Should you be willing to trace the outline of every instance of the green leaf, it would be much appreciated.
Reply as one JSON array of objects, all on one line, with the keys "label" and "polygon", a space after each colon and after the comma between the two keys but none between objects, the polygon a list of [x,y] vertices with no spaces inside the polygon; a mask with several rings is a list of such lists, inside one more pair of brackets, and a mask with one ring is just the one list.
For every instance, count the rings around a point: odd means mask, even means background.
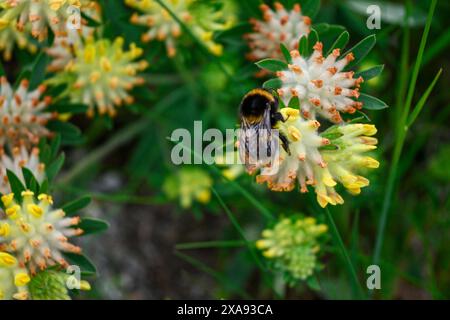
[{"label": "green leaf", "polygon": [[48,180],[50,181],[54,180],[53,179],[58,173],[62,167],[64,163],[65,159],[65,157],[64,153],[61,153],[47,168],[46,172]]},{"label": "green leaf", "polygon": [[5,70],[4,69],[3,64],[0,60],[0,76],[5,76]]},{"label": "green leaf", "polygon": [[280,49],[287,63],[290,64],[292,63],[292,58],[289,51],[286,46],[282,43],[280,43]]},{"label": "green leaf", "polygon": [[81,254],[77,254],[68,252],[64,252],[63,254],[66,259],[68,260],[69,264],[78,266],[80,268],[82,275],[88,276],[92,276],[96,274],[97,272],[96,268],[92,262],[85,256]]},{"label": "green leaf", "polygon": [[309,48],[309,44],[308,37],[306,36],[304,36],[300,38],[299,43],[299,51],[300,55],[304,57],[308,57],[310,55]]},{"label": "green leaf", "polygon": [[50,159],[51,159],[55,158],[59,150],[59,149],[61,142],[61,136],[60,134],[56,134],[53,138],[50,147]]},{"label": "green leaf", "polygon": [[320,291],[322,290],[319,282],[317,278],[318,277],[312,276],[306,280],[306,284],[307,284],[309,288],[315,291]]},{"label": "green leaf", "polygon": [[308,52],[310,55],[313,51],[313,48],[315,44],[319,41],[319,37],[317,31],[313,28],[311,28],[311,30],[308,36]]},{"label": "green leaf", "polygon": [[75,227],[80,228],[84,231],[81,236],[97,233],[102,232],[108,229],[110,225],[106,222],[102,220],[90,218],[83,218],[80,223]]},{"label": "green leaf", "polygon": [[66,103],[62,104],[56,104],[49,106],[49,111],[56,111],[61,114],[67,113],[74,114],[82,114],[87,112],[88,108],[88,106],[84,104],[78,103],[80,104],[70,103]]},{"label": "green leaf", "polygon": [[39,193],[39,184],[33,174],[28,168],[24,167],[23,166],[22,171],[25,180],[26,188],[30,190],[37,194]]},{"label": "green leaf", "polygon": [[351,52],[354,54],[355,59],[346,66],[346,69],[348,69],[354,66],[355,66],[362,61],[367,54],[371,51],[374,46],[376,42],[376,36],[374,35],[370,35],[362,40],[352,48],[347,51],[344,55],[345,56]]},{"label": "green leaf", "polygon": [[328,56],[334,49],[338,48],[342,50],[345,48],[348,43],[350,36],[348,32],[349,31],[343,31],[339,36],[329,50],[327,54]]},{"label": "green leaf", "polygon": [[438,72],[433,80],[427,89],[418,102],[414,108],[413,112],[410,114],[407,122],[407,126],[409,127],[413,124],[417,117],[420,113],[428,98],[432,91],[442,72],[442,67]]},{"label": "green leaf", "polygon": [[40,193],[48,193],[49,187],[49,183],[47,178],[41,183],[40,188]]},{"label": "green leaf", "polygon": [[30,90],[37,88],[44,80],[46,71],[47,65],[49,61],[49,56],[44,52],[46,51],[41,51],[41,52],[36,59],[33,65],[31,72],[30,81],[29,86]]},{"label": "green leaf", "polygon": [[273,59],[265,59],[256,63],[256,64],[259,68],[269,70],[267,71],[275,72],[283,70],[288,69],[288,67],[287,63],[284,62],[279,60]]},{"label": "green leaf", "polygon": [[274,79],[270,79],[264,82],[262,87],[266,89],[276,89],[281,88],[282,84],[282,83],[281,79],[277,78],[272,78]]},{"label": "green leaf", "polygon": [[12,191],[14,194],[15,199],[20,202],[22,201],[22,197],[21,193],[26,190],[25,187],[20,180],[13,172],[6,168],[8,180]]},{"label": "green leaf", "polygon": [[388,108],[388,105],[384,102],[379,99],[369,95],[362,93],[361,92],[359,99],[357,100],[363,103],[363,108],[369,110],[379,110],[383,109]]},{"label": "green leaf", "polygon": [[77,212],[86,207],[90,204],[91,200],[92,199],[88,196],[87,196],[80,198],[64,205],[63,207],[62,205],[62,210],[69,216],[76,212]]},{"label": "green leaf", "polygon": [[54,121],[50,121],[47,126],[51,131],[57,132],[61,133],[62,137],[67,136],[73,137],[82,135],[81,134],[81,132],[79,128],[72,124],[68,122],[60,121],[56,120]]},{"label": "green leaf", "polygon": [[359,78],[360,76],[365,80],[363,81],[367,81],[380,75],[384,68],[384,65],[378,65],[363,71],[357,72],[354,76],[354,78]]},{"label": "green leaf", "polygon": [[302,14],[311,18],[312,19],[314,19],[319,11],[320,7],[320,0],[304,0],[302,3]]}]

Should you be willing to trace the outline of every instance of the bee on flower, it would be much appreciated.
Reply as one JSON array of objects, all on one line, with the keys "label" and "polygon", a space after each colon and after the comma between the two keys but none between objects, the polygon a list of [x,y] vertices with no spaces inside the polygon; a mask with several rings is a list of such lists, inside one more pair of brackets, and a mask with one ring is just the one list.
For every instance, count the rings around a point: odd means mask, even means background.
[{"label": "bee on flower", "polygon": [[[182,35],[184,31],[180,21],[187,26],[190,30],[205,46],[212,53],[218,55],[222,54],[223,49],[221,45],[215,42],[213,39],[214,32],[228,29],[235,23],[234,10],[232,1],[215,1],[207,3],[196,0],[169,0],[165,2],[171,12],[161,6],[156,0],[126,0],[125,3],[131,7],[137,9],[140,13],[134,13],[130,19],[133,24],[144,26],[149,28],[141,37],[143,42],[148,42],[153,40],[164,41],[166,46],[167,53],[169,57],[173,57],[176,53],[176,43]],[[218,10],[213,5],[219,4],[223,7]],[[172,16],[171,11],[175,16],[179,19],[176,19]]]},{"label": "bee on flower", "polygon": [[309,17],[302,15],[300,4],[295,4],[291,10],[287,10],[281,3],[275,1],[274,6],[275,10],[272,10],[268,5],[264,4],[259,6],[263,14],[263,20],[251,19],[250,22],[253,28],[253,33],[246,34],[245,38],[251,51],[247,54],[247,58],[252,61],[256,61],[267,58],[279,59],[283,57],[279,44],[284,44],[288,50],[294,50],[298,49],[298,39],[309,34],[310,30],[311,20]]},{"label": "bee on flower", "polygon": [[19,145],[24,144],[27,146],[32,146],[37,144],[40,138],[51,136],[51,132],[45,127],[48,121],[55,118],[57,114],[53,112],[48,112],[46,109],[52,101],[50,96],[43,96],[46,89],[46,85],[41,85],[35,89],[29,92],[29,83],[27,79],[22,80],[18,88],[14,90],[5,77],[0,77],[0,146],[7,146],[11,149]]},{"label": "bee on flower", "polygon": [[256,242],[256,247],[262,251],[263,256],[271,262],[275,270],[283,272],[291,284],[297,280],[305,280],[313,274],[315,270],[320,268],[317,258],[320,250],[320,243],[319,239],[328,229],[327,225],[317,223],[315,219],[311,217],[301,218],[293,217],[291,218],[284,218],[279,221],[271,228],[267,229],[262,232],[262,238]]},{"label": "bee on flower", "polygon": [[144,79],[138,76],[138,72],[142,71],[148,67],[147,61],[143,60],[135,61],[143,55],[143,50],[132,43],[127,51],[123,50],[124,38],[118,37],[112,42],[107,39],[96,40],[92,39],[88,39],[85,45],[75,47],[74,57],[65,68],[64,71],[58,73],[52,78],[48,80],[48,84],[57,85],[63,84],[67,86],[66,91],[62,93],[62,96],[68,96],[73,103],[81,103],[89,106],[88,115],[93,117],[95,108],[100,115],[107,114],[113,116],[117,113],[116,108],[124,104],[131,104],[134,98],[128,93],[133,87],[144,84]]},{"label": "bee on flower", "polygon": [[32,275],[36,274],[38,270],[43,270],[50,266],[56,265],[67,266],[68,264],[63,255],[64,252],[81,253],[81,248],[69,243],[68,238],[82,234],[83,230],[75,227],[80,223],[80,217],[66,217],[64,210],[53,208],[53,200],[51,196],[46,194],[40,194],[36,196],[32,191],[27,190],[21,193],[22,200],[18,201],[15,197],[14,193],[3,195],[1,199],[5,209],[3,213],[6,219],[0,220],[0,250],[16,255],[19,267],[27,267]]}]

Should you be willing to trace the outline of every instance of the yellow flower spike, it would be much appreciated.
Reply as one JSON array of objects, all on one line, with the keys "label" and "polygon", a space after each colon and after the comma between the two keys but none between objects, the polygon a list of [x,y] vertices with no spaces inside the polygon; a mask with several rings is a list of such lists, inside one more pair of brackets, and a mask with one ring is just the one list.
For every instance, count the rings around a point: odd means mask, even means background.
[{"label": "yellow flower spike", "polygon": [[319,204],[322,208],[325,208],[331,201],[331,199],[327,196],[323,194],[317,194],[317,197],[316,197]]},{"label": "yellow flower spike", "polygon": [[312,217],[308,217],[304,219],[303,222],[307,225],[312,225],[316,224],[316,219]]},{"label": "yellow flower spike", "polygon": [[102,57],[100,60],[100,65],[103,71],[108,72],[112,70],[111,62],[106,57]]},{"label": "yellow flower spike", "polygon": [[94,62],[96,55],[96,47],[92,44],[88,44],[84,50],[84,54],[83,58],[86,63],[90,63]]},{"label": "yellow flower spike", "polygon": [[89,282],[85,280],[81,280],[80,283],[80,290],[85,291],[89,291],[91,290],[91,286]]},{"label": "yellow flower spike", "polygon": [[270,259],[276,257],[277,253],[277,250],[273,248],[270,249],[263,252],[263,256]]},{"label": "yellow flower spike", "polygon": [[43,209],[37,205],[35,204],[31,204],[27,206],[27,212],[36,218],[38,218],[42,217],[43,213]]},{"label": "yellow flower spike", "polygon": [[321,224],[317,226],[317,229],[316,229],[319,234],[322,234],[327,232],[328,230],[328,226],[324,224]]},{"label": "yellow flower spike", "polygon": [[199,202],[205,204],[209,202],[211,198],[211,194],[210,190],[206,189],[201,191],[197,194],[196,198]]},{"label": "yellow flower spike", "polygon": [[13,205],[14,193],[9,193],[11,194],[4,195],[1,197],[2,203],[3,201],[4,206],[8,208],[12,203]]},{"label": "yellow flower spike", "polygon": [[17,263],[17,261],[15,257],[5,252],[0,252],[0,266],[4,267],[8,267],[15,266]]},{"label": "yellow flower spike", "polygon": [[0,226],[0,237],[8,237],[10,233],[10,226],[9,224],[5,222],[6,223],[1,223]]},{"label": "yellow flower spike", "polygon": [[28,274],[24,273],[19,273],[15,275],[15,279],[14,282],[17,287],[19,287],[27,285],[30,281],[31,280]]},{"label": "yellow flower spike", "polygon": [[52,205],[53,203],[53,199],[50,195],[44,194],[39,194],[38,196],[38,200],[39,200],[45,203]]},{"label": "yellow flower spike", "polygon": [[266,258],[270,259],[270,264],[279,271],[297,280],[304,280],[312,274],[316,268],[316,262],[318,253],[320,249],[320,244],[318,241],[319,236],[327,231],[326,225],[320,224],[318,225],[315,218],[311,217],[300,218],[295,216],[290,218],[284,218],[278,221],[271,229],[267,229],[263,231],[263,238],[255,242],[256,248],[262,251],[262,255]]},{"label": "yellow flower spike", "polygon": [[325,168],[323,171],[322,178],[322,182],[328,187],[332,187],[336,186],[337,183],[336,182],[331,175],[329,171]]},{"label": "yellow flower spike", "polygon": [[300,141],[302,137],[302,135],[300,131],[295,127],[293,126],[289,126],[288,129],[289,134],[292,140],[295,141]]},{"label": "yellow flower spike", "polygon": [[13,206],[6,209],[5,212],[8,217],[9,218],[13,220],[17,219],[19,217],[19,213],[21,209],[22,208],[18,205],[13,205]]},{"label": "yellow flower spike", "polygon": [[365,167],[370,168],[379,168],[379,162],[376,160],[370,157],[366,157],[363,159],[363,163]]},{"label": "yellow flower spike", "polygon": [[365,135],[370,136],[375,135],[377,133],[377,129],[376,129],[375,125],[367,124],[363,124],[363,128],[364,132]]}]

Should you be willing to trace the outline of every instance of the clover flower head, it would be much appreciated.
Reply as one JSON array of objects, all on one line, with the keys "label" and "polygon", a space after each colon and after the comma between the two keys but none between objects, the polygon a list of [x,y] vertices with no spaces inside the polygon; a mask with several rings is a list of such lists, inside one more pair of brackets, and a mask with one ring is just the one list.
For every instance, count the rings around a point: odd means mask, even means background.
[{"label": "clover flower head", "polygon": [[167,178],[163,185],[163,189],[169,199],[175,199],[179,198],[180,204],[182,208],[187,208],[191,207],[194,200],[204,204],[208,203],[211,197],[211,189],[213,182],[208,173],[200,169],[194,168],[182,168],[174,175]]},{"label": "clover flower head", "polygon": [[23,32],[19,31],[14,23],[10,23],[0,30],[0,51],[3,51],[3,57],[5,61],[11,61],[12,55],[15,45],[20,49],[27,49],[31,53],[35,53],[37,50],[37,46],[33,44]]},{"label": "clover flower head", "polygon": [[[214,31],[223,30],[229,28],[234,22],[234,17],[230,14],[233,10],[229,9],[230,5],[230,1],[220,1],[225,8],[218,10],[214,10],[212,4],[191,0],[169,0],[165,2],[169,8],[183,23],[189,27],[194,35],[199,38],[209,51],[219,56],[223,50],[222,46],[213,41],[213,35]],[[141,14],[135,12],[130,19],[132,23],[138,25],[145,26],[149,28],[142,36],[142,42],[148,42],[154,39],[165,42],[167,53],[169,57],[173,57],[176,53],[176,41],[183,33],[183,29],[179,22],[164,8],[160,4],[153,0],[125,0],[125,3],[141,12]]]},{"label": "clover flower head", "polygon": [[31,279],[26,269],[19,266],[17,259],[12,255],[6,252],[0,251],[0,300],[8,300],[12,299],[21,300],[25,300],[29,299],[28,285]]},{"label": "clover flower head", "polygon": [[17,25],[18,30],[24,30],[29,25],[31,25],[31,35],[41,41],[47,38],[49,26],[56,35],[57,35],[66,28],[66,24],[69,19],[76,19],[76,17],[72,17],[70,8],[74,8],[81,9],[81,4],[84,0],[25,0],[0,0],[0,6],[3,10],[0,13],[0,28],[4,27],[12,22]]},{"label": "clover flower head", "polygon": [[22,145],[13,148],[10,155],[2,148],[0,148],[0,192],[3,194],[8,194],[12,192],[8,179],[7,170],[13,172],[21,181],[25,186],[25,179],[23,175],[23,168],[26,168],[32,172],[38,183],[41,183],[45,177],[45,165],[39,161],[39,149],[35,147],[29,152],[23,143]]},{"label": "clover flower head", "polygon": [[47,269],[36,274],[31,280],[28,287],[33,300],[70,300],[71,298],[68,291],[69,286],[72,288],[79,287],[82,291],[90,290],[90,284],[84,280],[78,280],[75,276],[56,270]]},{"label": "clover flower head", "polygon": [[280,2],[275,2],[274,6],[276,10],[272,10],[267,4],[262,4],[260,8],[263,14],[263,20],[250,19],[250,23],[252,24],[254,32],[246,35],[245,36],[251,51],[247,56],[250,60],[255,61],[267,58],[282,58],[282,53],[280,49],[280,44],[284,44],[289,50],[294,50],[298,48],[298,39],[310,33],[311,18],[302,15],[300,4],[295,4],[292,10],[287,10]]},{"label": "clover flower head", "polygon": [[84,232],[76,227],[80,221],[80,217],[66,217],[65,212],[61,209],[54,209],[52,197],[46,194],[39,194],[36,198],[33,192],[28,190],[21,193],[22,201],[15,200],[13,193],[2,196],[1,199],[5,208],[4,214],[7,218],[0,221],[0,249],[7,252],[16,254],[19,266],[28,268],[32,274],[36,274],[36,270],[43,270],[50,266],[58,264],[62,266],[68,265],[63,256],[63,252],[80,253],[82,249],[68,242],[69,237],[80,235]]},{"label": "clover flower head", "polygon": [[321,42],[317,42],[314,46],[314,50],[310,57],[302,57],[297,49],[290,52],[292,63],[288,65],[288,69],[277,72],[277,76],[281,79],[282,85],[278,90],[279,95],[287,106],[292,98],[298,98],[302,109],[303,116],[308,119],[315,119],[317,114],[335,123],[343,122],[340,112],[353,113],[358,109],[362,109],[362,103],[355,100],[359,98],[359,87],[363,79],[362,77],[354,78],[354,71],[348,71],[344,72],[343,70],[354,58],[353,53],[348,53],[344,58],[338,59],[340,55],[340,49],[335,49],[326,57],[323,56],[323,46]]},{"label": "clover flower head", "polygon": [[317,257],[320,247],[318,238],[326,232],[328,228],[323,224],[317,224],[314,218],[309,217],[305,218],[284,218],[277,223],[273,228],[262,231],[262,238],[256,242],[256,247],[262,251],[263,256],[273,261],[275,269],[284,272],[291,278],[298,280],[304,280],[313,274],[314,270],[318,267]]},{"label": "clover flower head", "polygon": [[[88,22],[85,18],[81,17],[79,29],[74,28],[68,29],[55,36],[52,46],[46,50],[47,54],[52,58],[52,60],[47,67],[47,70],[51,72],[57,72],[63,70],[66,65],[74,58],[74,54],[72,48],[83,45],[84,41],[94,36],[96,28],[88,25]],[[97,2],[90,2],[85,4],[85,8],[82,12],[96,21],[100,21],[101,17],[101,9]]]},{"label": "clover flower head", "polygon": [[18,88],[15,91],[8,82],[5,77],[1,77],[0,80],[0,145],[8,145],[12,147],[19,145],[23,142],[28,146],[37,144],[40,138],[50,136],[51,132],[45,127],[48,121],[56,116],[56,114],[46,111],[46,107],[50,104],[51,100],[50,96],[41,97],[47,88],[43,84],[36,89],[29,92],[28,88],[29,84],[28,80],[22,80]]},{"label": "clover flower head", "polygon": [[[126,4],[142,12],[142,14],[134,13],[131,18],[131,23],[149,27],[149,30],[142,35],[142,42],[148,42],[154,39],[161,41],[165,41],[167,52],[169,57],[174,56],[176,52],[175,45],[176,38],[180,37],[182,33],[182,28],[178,22],[174,19],[167,10],[162,7],[155,0],[125,0]],[[193,1],[191,0],[170,0],[166,2],[170,8],[183,22],[188,23],[192,18],[188,8]]]},{"label": "clover flower head", "polygon": [[116,112],[115,106],[119,107],[124,103],[129,104],[133,102],[133,97],[127,93],[135,86],[143,84],[143,78],[137,76],[138,72],[143,70],[148,67],[148,63],[144,60],[134,61],[143,54],[143,50],[139,48],[133,43],[130,46],[128,51],[123,50],[124,38],[118,37],[112,42],[106,39],[96,40],[88,39],[84,46],[77,46],[75,49],[75,56],[66,67],[64,71],[57,74],[54,78],[49,80],[48,83],[53,84],[66,84],[67,88],[66,95],[68,95],[73,103],[82,103],[89,106],[88,115],[92,116],[96,107],[101,115],[107,113],[111,116],[115,116]]},{"label": "clover flower head", "polygon": [[[316,120],[306,120],[302,118],[298,109],[288,108],[282,108],[280,112],[287,121],[279,123],[277,129],[289,139],[290,155],[281,149],[280,157],[268,166],[261,168],[260,173],[256,178],[258,183],[267,183],[268,188],[274,191],[292,191],[298,181],[302,193],[308,192],[308,186],[313,186],[319,203],[323,208],[328,204],[334,205],[344,203],[343,199],[334,188],[339,181],[353,195],[360,194],[361,188],[369,185],[369,180],[357,173],[368,168],[378,168],[379,164],[377,160],[363,154],[369,151],[376,149],[377,139],[372,137],[376,132],[375,126],[367,124],[357,124],[335,125],[319,135],[318,129],[321,124]],[[276,165],[278,169],[274,174],[273,169]]]}]

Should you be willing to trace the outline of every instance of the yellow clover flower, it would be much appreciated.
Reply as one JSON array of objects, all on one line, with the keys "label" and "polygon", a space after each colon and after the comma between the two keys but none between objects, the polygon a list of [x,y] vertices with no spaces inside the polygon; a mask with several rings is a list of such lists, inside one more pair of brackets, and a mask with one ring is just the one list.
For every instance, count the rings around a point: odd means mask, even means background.
[{"label": "yellow clover flower", "polygon": [[[231,0],[223,1],[213,1],[209,3],[193,0],[166,0],[165,3],[168,7],[191,31],[206,47],[212,53],[218,55],[222,54],[223,49],[221,45],[217,43],[213,40],[213,35],[215,31],[224,30],[229,28],[235,23],[233,5]],[[147,42],[155,39],[159,41],[164,41],[166,46],[168,56],[173,57],[176,53],[176,41],[183,33],[183,29],[179,22],[164,8],[156,0],[125,0],[125,3],[133,8],[137,9],[140,13],[134,13],[131,18],[131,23],[144,26],[149,28],[142,36],[142,41]],[[222,8],[218,9],[214,8],[213,4],[221,4]]]},{"label": "yellow clover flower", "polygon": [[0,29],[6,27],[11,23],[15,23],[19,31],[26,30],[30,25],[31,31],[31,35],[41,41],[47,38],[48,34],[48,28],[50,27],[55,35],[57,35],[66,30],[66,25],[67,21],[79,18],[73,15],[71,8],[78,10],[83,10],[85,4],[92,2],[91,0],[6,0],[0,0],[0,6],[2,10],[0,13]]},{"label": "yellow clover flower", "polygon": [[22,202],[16,202],[13,193],[2,196],[1,199],[5,208],[3,215],[7,218],[0,221],[0,250],[15,254],[19,265],[23,267],[26,266],[34,276],[38,270],[43,270],[50,266],[58,264],[64,266],[68,265],[62,254],[63,252],[80,253],[82,249],[68,242],[68,238],[82,234],[83,230],[74,227],[80,222],[80,217],[65,217],[65,212],[61,209],[54,209],[52,197],[46,194],[39,194],[36,198],[33,192],[29,191],[22,191]]},{"label": "yellow clover flower", "polygon": [[89,106],[88,115],[93,116],[95,107],[101,115],[107,113],[113,117],[117,112],[115,106],[120,107],[123,103],[130,104],[133,102],[133,97],[127,93],[135,86],[143,84],[144,80],[136,74],[147,68],[149,64],[144,60],[134,61],[143,55],[143,50],[139,48],[133,43],[130,46],[128,51],[123,51],[124,38],[118,37],[112,42],[107,39],[96,40],[88,39],[85,45],[80,45],[75,48],[75,56],[66,67],[64,71],[59,73],[47,82],[51,84],[67,84],[67,89],[63,95],[67,95],[73,103],[82,103]]},{"label": "yellow clover flower", "polygon": [[30,277],[26,269],[20,266],[16,258],[10,254],[5,252],[0,252],[0,300],[8,300],[12,299],[21,300],[25,300],[29,299],[28,285],[30,281]]},{"label": "yellow clover flower", "polygon": [[284,272],[290,278],[297,280],[304,280],[313,274],[314,270],[318,267],[317,259],[317,255],[320,249],[318,238],[328,230],[327,226],[323,224],[317,224],[314,218],[308,217],[306,218],[285,218],[279,221],[273,228],[267,229],[262,232],[262,238],[256,242],[256,247],[262,251],[263,256],[273,262],[275,269]]},{"label": "yellow clover flower", "polygon": [[213,181],[207,172],[197,168],[182,168],[174,175],[167,178],[163,185],[163,189],[169,199],[179,199],[181,207],[185,209],[191,207],[194,200],[195,200],[203,204],[209,203],[211,196],[211,189]]},{"label": "yellow clover flower", "polygon": [[15,22],[8,24],[2,29],[0,29],[0,51],[3,51],[3,57],[5,61],[11,61],[12,55],[15,45],[20,49],[27,49],[30,53],[34,54],[37,50],[37,46],[32,43],[28,38],[27,35],[17,29]]},{"label": "yellow clover flower", "polygon": [[[260,168],[260,173],[256,178],[258,183],[267,183],[268,188],[274,191],[292,191],[298,181],[302,193],[308,192],[308,185],[313,187],[316,193],[318,202],[323,208],[328,204],[334,205],[344,203],[343,199],[334,188],[339,181],[351,194],[359,194],[362,188],[369,185],[369,180],[357,173],[367,168],[378,168],[379,164],[376,160],[363,154],[369,151],[376,149],[377,139],[372,137],[376,132],[375,126],[367,124],[347,124],[332,127],[321,134],[317,131],[321,124],[316,120],[306,120],[302,118],[298,109],[288,108],[283,108],[279,111],[287,121],[278,123],[277,129],[288,138],[291,154],[288,154],[280,147],[280,156],[273,164]],[[279,169],[274,173],[275,165]]]}]

